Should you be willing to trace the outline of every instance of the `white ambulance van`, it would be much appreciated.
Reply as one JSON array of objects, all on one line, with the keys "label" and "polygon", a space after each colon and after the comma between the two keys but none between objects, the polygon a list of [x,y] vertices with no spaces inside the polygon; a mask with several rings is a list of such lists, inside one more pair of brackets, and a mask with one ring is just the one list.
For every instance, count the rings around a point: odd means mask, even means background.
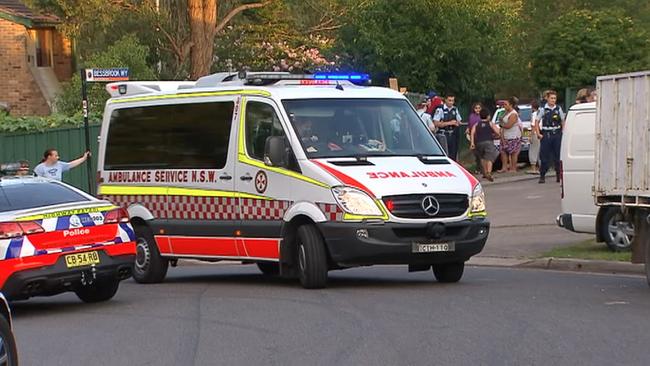
[{"label": "white ambulance van", "polygon": [[106,104],[101,132],[98,165],[98,195],[128,209],[137,237],[137,256],[133,278],[142,283],[160,282],[178,259],[233,260],[257,264],[261,272],[299,278],[305,288],[325,288],[328,270],[379,264],[405,264],[412,271],[432,270],[439,282],[458,282],[462,276],[465,262],[484,248],[489,230],[482,187],[467,171],[447,157],[406,98],[391,89],[367,86],[371,82],[366,74],[321,74],[299,75],[284,73],[219,73],[199,79],[195,84],[179,83],[175,89],[171,83],[158,88],[155,82],[127,82],[106,85],[112,97]]}]

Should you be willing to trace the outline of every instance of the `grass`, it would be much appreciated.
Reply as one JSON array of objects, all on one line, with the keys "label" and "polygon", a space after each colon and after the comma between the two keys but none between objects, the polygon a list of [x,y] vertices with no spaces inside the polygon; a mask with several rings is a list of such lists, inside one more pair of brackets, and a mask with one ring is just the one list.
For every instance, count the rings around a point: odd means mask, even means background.
[{"label": "grass", "polygon": [[615,261],[630,262],[631,258],[631,251],[619,252],[611,252],[604,243],[596,243],[594,239],[590,239],[571,246],[555,248],[541,255],[545,257],[568,258],[594,260],[604,260]]}]

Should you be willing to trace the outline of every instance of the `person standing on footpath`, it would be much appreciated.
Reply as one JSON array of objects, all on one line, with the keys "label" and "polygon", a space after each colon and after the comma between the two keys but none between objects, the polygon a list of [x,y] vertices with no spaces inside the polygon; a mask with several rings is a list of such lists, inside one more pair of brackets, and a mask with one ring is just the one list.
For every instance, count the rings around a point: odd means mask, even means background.
[{"label": "person standing on footpath", "polygon": [[443,105],[438,107],[435,111],[433,119],[434,124],[438,129],[436,135],[438,139],[446,141],[447,150],[446,151],[449,157],[456,161],[458,157],[459,137],[457,132],[461,123],[462,119],[455,105],[455,96],[452,94],[447,94]]},{"label": "person standing on footpath", "polygon": [[[481,120],[480,114],[483,109],[482,104],[477,102],[472,105],[472,111],[468,118],[468,122],[467,126],[466,135],[468,141],[471,141],[471,132],[474,126],[476,126]],[[480,157],[477,153],[477,150],[474,150],[475,161],[477,174],[481,174],[485,175],[481,161]]]},{"label": "person standing on footpath", "polygon": [[502,167],[502,171],[517,172],[517,167],[518,157],[521,150],[521,145],[522,129],[517,110],[518,99],[515,97],[511,97],[503,103],[505,114],[501,120],[502,132],[502,144],[501,149],[502,161],[507,164]]},{"label": "person standing on footpath", "polygon": [[493,135],[499,133],[499,127],[490,120],[490,116],[487,110],[481,109],[479,117],[480,119],[478,123],[473,126],[470,133],[470,149],[472,149],[481,162],[483,175],[488,181],[493,181],[492,172],[493,163],[499,154],[493,141]]},{"label": "person standing on footpath", "polygon": [[426,98],[424,98],[418,105],[416,112],[422,121],[432,132],[433,133],[435,133],[435,127],[433,124],[432,117],[427,111],[429,107],[430,103],[430,99]]},{"label": "person standing on footpath", "polygon": [[564,128],[565,120],[565,115],[561,107],[557,103],[557,92],[553,91],[549,91],[546,99],[546,103],[540,115],[541,144],[541,149],[540,153],[541,163],[539,183],[541,184],[545,183],[545,176],[549,169],[552,163],[556,172],[556,182],[560,182],[560,152],[562,137],[562,132]]},{"label": "person standing on footpath", "polygon": [[539,174],[539,168],[538,164],[539,160],[540,148],[541,133],[539,129],[539,105],[538,100],[534,99],[530,102],[531,108],[531,130],[530,145],[528,153],[529,155],[529,161],[531,165],[531,170],[527,173],[534,174]]},{"label": "person standing on footpath", "polygon": [[34,173],[38,176],[58,180],[62,180],[62,173],[67,171],[80,165],[86,161],[90,155],[90,151],[86,151],[81,157],[70,162],[65,162],[59,161],[58,150],[50,148],[46,150],[43,155],[43,158],[40,163],[34,169]]}]

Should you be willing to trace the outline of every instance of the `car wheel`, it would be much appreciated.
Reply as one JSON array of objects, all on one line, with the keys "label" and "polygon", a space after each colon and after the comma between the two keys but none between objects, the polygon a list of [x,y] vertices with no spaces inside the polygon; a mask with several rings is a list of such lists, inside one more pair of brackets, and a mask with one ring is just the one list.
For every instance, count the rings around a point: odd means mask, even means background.
[{"label": "car wheel", "polygon": [[119,287],[119,280],[115,279],[115,280],[102,281],[94,283],[90,285],[82,286],[75,289],[75,294],[84,302],[88,303],[92,303],[101,302],[109,300],[114,297]]},{"label": "car wheel", "polygon": [[0,365],[5,366],[14,366],[18,365],[18,361],[17,350],[15,339],[8,320],[4,317],[0,316]]},{"label": "car wheel", "polygon": [[301,225],[297,231],[297,255],[299,270],[299,278],[303,287],[309,289],[326,288],[328,267],[324,241],[316,227],[312,225]]},{"label": "car wheel", "polygon": [[454,283],[459,281],[462,277],[464,270],[464,262],[455,262],[457,263],[452,263],[436,264],[432,265],[433,272],[435,277],[439,282],[444,283]]},{"label": "car wheel", "polygon": [[137,283],[158,283],[163,281],[166,275],[169,265],[169,261],[161,256],[152,233],[148,227],[143,225],[138,225],[134,227],[136,235],[136,257],[133,268],[133,276]]},{"label": "car wheel", "polygon": [[275,276],[279,274],[279,263],[271,262],[259,262],[258,261],[257,266],[261,272],[265,275],[271,276]]},{"label": "car wheel", "polygon": [[609,208],[601,218],[602,225],[600,225],[601,235],[609,249],[613,251],[622,251],[629,250],[634,237],[634,226],[631,222],[625,221],[623,214],[619,209],[613,208]]}]

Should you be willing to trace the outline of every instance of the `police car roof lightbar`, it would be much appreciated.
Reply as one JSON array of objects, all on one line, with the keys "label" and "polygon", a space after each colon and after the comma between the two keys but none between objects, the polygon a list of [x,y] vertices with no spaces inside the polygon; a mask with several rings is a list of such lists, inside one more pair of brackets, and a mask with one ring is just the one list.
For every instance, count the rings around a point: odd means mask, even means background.
[{"label": "police car roof lightbar", "polygon": [[290,80],[302,81],[301,84],[313,85],[317,85],[321,84],[325,85],[336,84],[331,82],[347,81],[356,85],[370,85],[371,80],[368,74],[349,73],[351,74],[333,73],[299,74],[277,73],[257,73],[247,75],[243,74],[239,77],[245,80],[247,85],[266,85],[275,83],[279,81]]}]

